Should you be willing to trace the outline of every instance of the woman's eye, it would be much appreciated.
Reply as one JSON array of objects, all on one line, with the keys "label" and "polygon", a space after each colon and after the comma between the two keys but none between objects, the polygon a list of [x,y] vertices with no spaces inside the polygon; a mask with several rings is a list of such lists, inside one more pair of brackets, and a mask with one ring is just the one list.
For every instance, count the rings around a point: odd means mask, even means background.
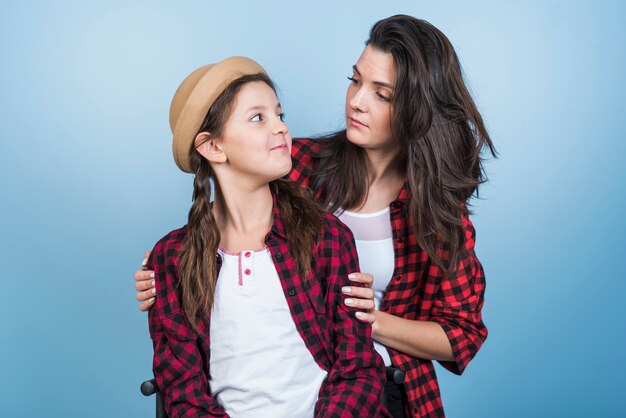
[{"label": "woman's eye", "polygon": [[258,122],[262,121],[262,117],[261,114],[257,114],[253,116],[250,120],[252,122]]},{"label": "woman's eye", "polygon": [[379,98],[380,99],[386,102],[390,102],[391,99],[390,98],[386,96],[381,93],[376,93]]},{"label": "woman's eye", "polygon": [[356,79],[356,78],[352,76],[353,77],[348,76],[347,78],[354,84],[358,84],[358,79]]},{"label": "woman's eye", "polygon": [[283,113],[281,113],[276,116],[279,118],[283,123],[285,119],[285,114]]}]

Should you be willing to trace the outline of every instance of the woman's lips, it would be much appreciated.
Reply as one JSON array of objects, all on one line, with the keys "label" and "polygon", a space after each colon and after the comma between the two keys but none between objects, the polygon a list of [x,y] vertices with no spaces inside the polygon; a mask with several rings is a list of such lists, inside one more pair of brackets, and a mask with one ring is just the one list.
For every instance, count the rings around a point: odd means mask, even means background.
[{"label": "woman's lips", "polygon": [[357,127],[366,127],[368,126],[361,122],[357,119],[350,117],[349,120],[351,125]]}]

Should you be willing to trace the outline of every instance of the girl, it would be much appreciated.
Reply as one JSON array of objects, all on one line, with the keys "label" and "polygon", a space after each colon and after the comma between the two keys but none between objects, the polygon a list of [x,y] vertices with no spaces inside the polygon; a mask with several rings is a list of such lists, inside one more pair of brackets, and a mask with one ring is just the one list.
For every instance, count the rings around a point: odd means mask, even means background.
[{"label": "girl", "polygon": [[[486,150],[495,156],[495,150],[479,113],[463,81],[460,64],[451,43],[443,33],[426,21],[399,14],[377,22],[372,28],[365,49],[353,67],[346,97],[346,130],[319,140],[296,139],[292,150],[293,168],[288,178],[309,186],[329,211],[338,211],[340,217],[354,232],[362,270],[374,275],[353,273],[352,280],[373,288],[347,287],[342,291],[350,296],[344,303],[359,310],[358,316],[372,325],[376,347],[388,365],[394,365],[407,373],[403,385],[387,382],[388,405],[394,416],[443,417],[444,412],[432,359],[438,361],[448,370],[461,375],[488,335],[481,315],[485,285],[483,269],[474,252],[475,232],[469,217],[468,202],[484,180],[481,152]],[[141,309],[148,309],[153,302],[148,271],[139,270],[135,275]]]},{"label": "girl", "polygon": [[[359,269],[351,232],[333,216],[322,213],[301,187],[281,179],[291,170],[291,139],[272,83],[259,65],[244,57],[235,57],[200,68],[185,79],[174,96],[170,112],[174,158],[180,169],[194,174],[194,200],[187,225],[166,235],[155,246],[146,265],[154,271],[157,300],[149,315],[149,326],[154,345],[154,372],[169,416],[313,417],[378,415],[384,367],[371,342],[371,328],[355,319],[343,302],[341,291],[349,272]],[[211,180],[215,185],[215,201],[210,204]]]}]

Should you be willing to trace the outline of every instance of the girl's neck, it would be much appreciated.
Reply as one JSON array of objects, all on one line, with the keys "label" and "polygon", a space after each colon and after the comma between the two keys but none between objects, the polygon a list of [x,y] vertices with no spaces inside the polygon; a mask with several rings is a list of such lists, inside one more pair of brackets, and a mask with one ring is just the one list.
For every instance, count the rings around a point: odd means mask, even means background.
[{"label": "girl's neck", "polygon": [[216,188],[213,212],[221,236],[220,247],[230,252],[239,252],[243,250],[257,249],[264,247],[264,238],[271,228],[273,221],[273,199],[268,183],[261,186],[252,188],[239,187],[231,185]]}]

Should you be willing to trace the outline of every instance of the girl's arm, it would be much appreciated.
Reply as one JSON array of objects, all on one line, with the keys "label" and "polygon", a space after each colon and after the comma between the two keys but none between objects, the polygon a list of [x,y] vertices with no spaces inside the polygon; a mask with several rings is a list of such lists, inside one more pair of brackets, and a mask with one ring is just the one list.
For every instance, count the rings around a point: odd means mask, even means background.
[{"label": "girl's arm", "polygon": [[358,270],[358,259],[352,233],[343,225],[339,230],[339,239],[335,236],[331,245],[337,251],[333,251],[334,257],[340,256],[338,260],[333,260],[332,265],[339,265],[328,280],[326,304],[326,314],[332,329],[332,341],[334,349],[334,360],[331,364],[327,379],[322,384],[315,410],[315,417],[353,416],[358,417],[377,417],[382,415],[380,400],[385,382],[384,364],[373,346],[371,335],[371,326],[356,319],[353,311],[344,304],[340,288],[348,283],[347,276],[349,272]]},{"label": "girl's arm", "polygon": [[147,269],[155,271],[157,298],[154,306],[149,313],[149,328],[154,348],[153,371],[169,417],[227,417],[225,410],[210,394],[208,382],[208,359],[209,347],[207,323],[198,323],[202,338],[194,331],[182,311],[179,294],[176,290],[176,283],[174,259],[181,242],[175,231],[159,241],[152,252],[147,263]]}]

